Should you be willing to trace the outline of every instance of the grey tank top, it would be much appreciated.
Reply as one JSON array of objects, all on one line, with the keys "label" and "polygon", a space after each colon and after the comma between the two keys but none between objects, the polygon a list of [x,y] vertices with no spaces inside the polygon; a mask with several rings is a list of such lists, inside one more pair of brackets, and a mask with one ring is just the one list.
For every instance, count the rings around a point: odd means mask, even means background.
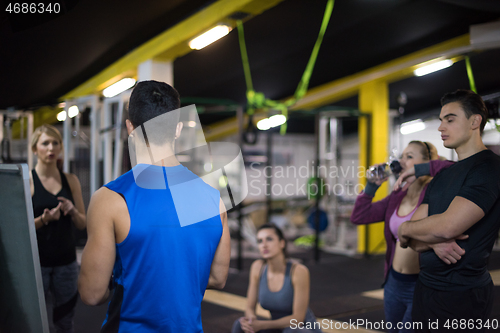
[{"label": "grey tank top", "polygon": [[259,302],[263,308],[270,311],[273,319],[278,319],[292,314],[293,310],[293,299],[294,293],[292,284],[290,270],[291,272],[292,263],[288,262],[286,266],[286,270],[283,285],[280,291],[275,292],[271,292],[268,287],[267,272],[269,266],[265,265],[260,277],[259,292]]},{"label": "grey tank top", "polygon": [[[269,310],[273,320],[274,320],[293,314],[293,304],[294,292],[291,277],[293,264],[288,261],[286,268],[284,281],[282,289],[276,292],[271,292],[268,287],[267,271],[268,267],[266,264],[261,271],[259,287],[259,302],[263,308]],[[304,323],[315,323],[316,319],[310,308],[308,308],[305,316]],[[321,333],[322,331],[318,328],[309,330],[304,328],[305,329],[296,329],[297,331],[311,333]],[[312,324],[310,327],[314,327]]]}]

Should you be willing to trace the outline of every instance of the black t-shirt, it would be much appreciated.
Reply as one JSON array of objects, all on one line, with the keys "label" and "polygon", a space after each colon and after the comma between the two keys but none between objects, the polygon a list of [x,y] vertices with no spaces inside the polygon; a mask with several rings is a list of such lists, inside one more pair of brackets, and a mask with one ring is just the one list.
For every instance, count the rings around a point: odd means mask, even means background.
[{"label": "black t-shirt", "polygon": [[466,251],[464,256],[456,264],[446,265],[432,250],[421,253],[420,260],[421,271],[419,278],[424,285],[439,290],[463,290],[485,286],[492,280],[487,269],[487,261],[495,241],[497,239],[500,226],[500,157],[489,150],[484,150],[460,161],[436,175],[428,186],[423,202],[429,205],[429,216],[445,212],[455,197],[460,196],[474,203],[484,211],[485,216],[465,232],[470,237],[465,240],[460,240],[456,243]]}]

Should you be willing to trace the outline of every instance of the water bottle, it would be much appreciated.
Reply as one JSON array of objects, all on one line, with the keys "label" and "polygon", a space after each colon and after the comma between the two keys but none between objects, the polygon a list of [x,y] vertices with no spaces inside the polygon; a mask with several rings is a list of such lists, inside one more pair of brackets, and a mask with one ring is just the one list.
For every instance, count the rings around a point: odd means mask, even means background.
[{"label": "water bottle", "polygon": [[388,162],[380,165],[376,165],[372,166],[367,170],[366,175],[367,180],[372,183],[386,178],[393,174],[397,177],[402,170],[401,164],[399,162],[397,158],[397,154],[394,149],[390,157]]}]

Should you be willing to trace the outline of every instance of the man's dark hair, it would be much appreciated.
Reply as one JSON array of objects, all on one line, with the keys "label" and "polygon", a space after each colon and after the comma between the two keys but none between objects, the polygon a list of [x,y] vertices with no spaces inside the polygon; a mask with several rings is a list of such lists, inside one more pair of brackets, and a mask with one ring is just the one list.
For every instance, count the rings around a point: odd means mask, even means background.
[{"label": "man's dark hair", "polygon": [[470,118],[472,115],[477,114],[481,115],[482,119],[480,126],[480,133],[482,134],[488,118],[488,111],[486,106],[484,102],[480,96],[472,91],[468,90],[459,90],[445,94],[441,99],[441,106],[444,106],[449,103],[456,102],[460,103],[461,106],[464,111],[467,118]]},{"label": "man's dark hair", "polygon": [[[176,89],[166,83],[150,80],[152,81],[142,81],[138,83],[131,93],[128,112],[130,121],[135,128],[142,125],[146,122],[158,116],[180,108],[180,98]],[[179,117],[177,114],[176,120],[165,125],[165,132],[169,142],[173,140]]]}]

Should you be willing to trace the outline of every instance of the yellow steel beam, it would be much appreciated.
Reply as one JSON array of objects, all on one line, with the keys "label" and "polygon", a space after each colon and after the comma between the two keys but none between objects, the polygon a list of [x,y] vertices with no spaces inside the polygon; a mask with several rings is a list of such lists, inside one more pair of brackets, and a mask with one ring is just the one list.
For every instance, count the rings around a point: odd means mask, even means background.
[{"label": "yellow steel beam", "polygon": [[[56,117],[59,112],[64,110],[59,107],[54,107],[46,106],[37,110],[33,115],[34,129],[43,124],[51,124],[57,122],[57,118]],[[21,138],[21,122],[18,120],[12,123],[12,138]],[[24,122],[23,133],[25,133],[27,129],[27,122]],[[22,136],[27,137],[26,134]]]},{"label": "yellow steel beam", "polygon": [[[415,69],[419,67],[418,65],[424,62],[441,57],[449,57],[458,62],[462,57],[456,55],[471,50],[469,33],[399,58],[363,71],[331,82],[311,89],[306,94],[303,99],[299,100],[290,110],[309,109],[316,108],[339,101],[358,94],[361,86],[369,82],[377,80],[383,80],[388,83],[396,81],[412,76]],[[227,122],[221,124],[230,134],[237,132],[236,121],[232,121],[235,127],[230,131],[227,127]],[[211,126],[215,131],[218,123]]]},{"label": "yellow steel beam", "polygon": [[305,96],[292,107],[292,109],[308,109],[315,108],[332,103],[356,95],[363,84],[376,80],[383,80],[389,83],[397,81],[412,76],[415,69],[422,63],[434,59],[442,57],[454,57],[460,54],[471,50],[469,34],[460,36],[438,44],[413,53],[385,63],[355,74],[339,79],[323,85],[310,89]]},{"label": "yellow steel beam", "polygon": [[[386,161],[388,156],[389,136],[389,95],[387,82],[378,80],[363,84],[360,89],[359,98],[359,107],[361,112],[371,114],[371,125],[369,130],[368,125],[365,118],[359,122],[358,133],[360,150],[359,151],[360,165],[362,167]],[[384,231],[384,227],[382,223],[363,226],[358,227],[358,251],[372,254],[385,252]],[[378,190],[373,201],[381,200],[389,193],[386,181]],[[367,142],[370,147],[370,161],[366,160],[368,146]],[[366,181],[363,176],[361,182]],[[368,138],[367,133],[372,134]]]},{"label": "yellow steel beam", "polygon": [[[98,93],[106,87],[125,77],[137,78],[137,66],[141,63],[150,59],[171,61],[180,56],[192,51],[188,46],[189,40],[220,22],[236,27],[236,21],[227,17],[236,12],[249,13],[248,19],[260,14],[266,10],[275,6],[284,0],[220,0],[211,5],[162,33],[129,53],[87,81],[83,83],[60,98],[61,101]],[[60,110],[56,108],[44,107],[35,111],[34,127],[36,128],[44,123],[56,121],[56,115]],[[13,137],[18,137],[20,132],[20,123],[13,123]]]},{"label": "yellow steel beam", "polygon": [[[358,156],[359,162],[359,166],[364,169],[369,166],[368,155],[368,132],[369,120],[367,116],[363,116],[358,118],[358,131],[359,151]],[[357,227],[358,237],[358,244],[357,249],[359,253],[364,253],[366,248],[367,238],[366,240],[367,234],[368,225],[361,225]],[[366,177],[359,177],[359,183],[366,186]]]},{"label": "yellow steel beam", "polygon": [[[223,23],[232,27],[235,28],[237,24],[236,20],[233,19],[226,16],[222,16],[217,12],[219,8],[215,8],[212,14],[220,16],[223,18],[211,20],[215,22],[205,27],[204,29],[200,29],[197,33],[193,34],[183,42],[181,42],[174,46],[154,56],[154,60],[165,61],[170,61],[186,54],[192,51],[187,44],[189,40],[214,26],[217,23]],[[284,0],[254,0],[252,1],[240,2],[241,7],[232,12],[239,12],[248,14],[250,15],[242,20],[245,21],[273,7]]]}]

